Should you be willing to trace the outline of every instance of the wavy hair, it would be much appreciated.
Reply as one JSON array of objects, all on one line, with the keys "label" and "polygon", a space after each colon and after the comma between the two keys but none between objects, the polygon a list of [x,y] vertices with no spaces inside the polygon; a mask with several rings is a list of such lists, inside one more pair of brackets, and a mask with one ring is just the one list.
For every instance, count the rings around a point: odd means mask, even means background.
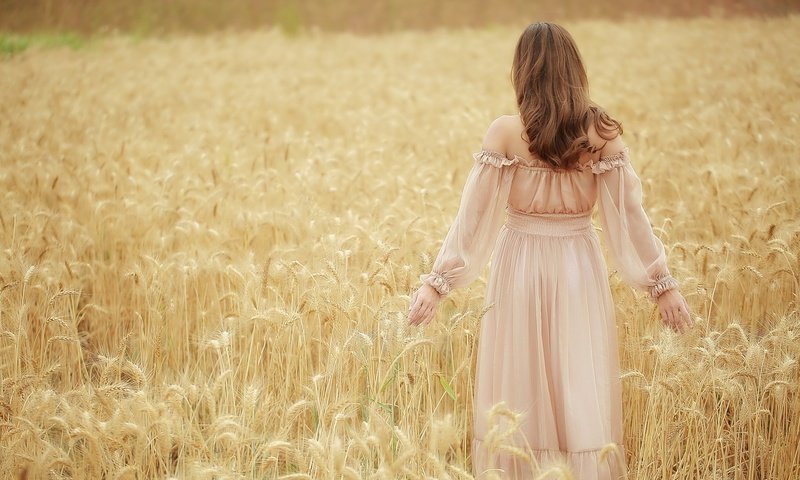
[{"label": "wavy hair", "polygon": [[547,22],[538,22],[528,26],[521,35],[516,46],[511,71],[511,81],[514,88],[526,139],[530,153],[556,169],[567,169],[575,166],[584,152],[596,153],[601,147],[592,146],[587,135],[588,126],[593,122],[598,135],[607,141],[622,133],[622,126],[589,98],[587,76],[581,56],[571,35],[560,25]]}]

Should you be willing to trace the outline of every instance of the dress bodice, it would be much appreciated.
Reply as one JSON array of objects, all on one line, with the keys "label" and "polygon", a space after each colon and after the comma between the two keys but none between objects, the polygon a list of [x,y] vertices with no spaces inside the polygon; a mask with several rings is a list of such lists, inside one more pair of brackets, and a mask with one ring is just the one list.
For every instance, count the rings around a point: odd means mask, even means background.
[{"label": "dress bodice", "polygon": [[557,171],[549,167],[539,166],[527,166],[520,163],[514,173],[508,200],[508,207],[520,212],[533,214],[582,213],[592,210],[597,198],[597,188],[595,180],[590,170],[575,170]]},{"label": "dress bodice", "polygon": [[601,161],[587,163],[569,170],[556,170],[540,161],[534,163],[515,156],[512,160],[516,165],[508,200],[508,207],[519,213],[538,214],[575,214],[591,212],[597,200],[597,182],[594,175],[606,169],[615,168],[625,157],[627,151],[605,157]]}]

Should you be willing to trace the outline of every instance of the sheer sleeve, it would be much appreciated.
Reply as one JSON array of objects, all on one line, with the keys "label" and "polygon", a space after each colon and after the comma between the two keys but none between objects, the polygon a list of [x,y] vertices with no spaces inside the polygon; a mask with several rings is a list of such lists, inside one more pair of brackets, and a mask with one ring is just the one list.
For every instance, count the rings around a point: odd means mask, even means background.
[{"label": "sheer sleeve", "polygon": [[616,154],[602,157],[591,165],[592,172],[596,174],[600,218],[604,237],[613,261],[623,279],[630,285],[649,293],[652,302],[663,292],[678,287],[678,282],[671,275],[667,265],[665,250],[662,242],[654,233],[642,204],[642,187],[641,182],[630,161],[628,146]]},{"label": "sheer sleeve", "polygon": [[475,161],[466,179],[457,213],[451,226],[443,241],[430,273],[420,275],[420,280],[434,287],[440,295],[446,295],[454,289],[467,286],[479,276],[490,256],[501,227],[515,168],[518,163],[518,158],[510,159],[499,153],[484,149],[472,155]]}]

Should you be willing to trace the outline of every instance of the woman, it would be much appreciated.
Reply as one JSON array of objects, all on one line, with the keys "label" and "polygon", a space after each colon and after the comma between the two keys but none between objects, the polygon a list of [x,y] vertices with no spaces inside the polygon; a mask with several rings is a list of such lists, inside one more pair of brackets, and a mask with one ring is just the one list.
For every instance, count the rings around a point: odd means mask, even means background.
[{"label": "woman", "polygon": [[[663,244],[654,234],[642,205],[642,187],[622,137],[622,126],[589,99],[587,78],[580,54],[570,34],[558,25],[541,21],[526,27],[516,46],[511,75],[520,115],[500,117],[490,125],[465,184],[456,218],[444,240],[431,272],[420,276],[423,285],[412,295],[408,321],[415,326],[429,323],[440,300],[454,289],[468,285],[480,274],[494,248],[484,305],[490,307],[482,320],[479,340],[474,399],[474,435],[471,455],[474,474],[480,479],[491,468],[503,478],[532,478],[533,461],[543,468],[558,457],[568,462],[579,480],[622,478],[625,472],[621,389],[614,306],[598,236],[590,221],[593,207],[598,204],[603,234],[613,261],[625,282],[646,292],[657,305],[664,323],[679,333],[692,326],[690,310],[668,268]],[[486,439],[492,427],[487,413],[500,401],[519,415],[516,429],[503,443],[521,450],[491,448]],[[617,444],[617,454],[599,454],[608,444]]]}]

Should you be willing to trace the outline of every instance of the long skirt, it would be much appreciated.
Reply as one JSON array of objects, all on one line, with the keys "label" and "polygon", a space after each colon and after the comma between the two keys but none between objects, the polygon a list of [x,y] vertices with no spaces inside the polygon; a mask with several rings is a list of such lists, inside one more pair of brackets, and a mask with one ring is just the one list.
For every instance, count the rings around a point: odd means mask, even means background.
[{"label": "long skirt", "polygon": [[493,255],[484,306],[490,306],[482,320],[478,345],[473,423],[474,431],[471,454],[473,473],[477,479],[532,479],[549,468],[553,473],[571,471],[575,480],[616,480],[624,477],[626,471],[623,438],[622,402],[618,346],[614,306],[598,235],[591,223],[591,212],[580,214],[531,215],[510,211],[506,223],[501,227]]}]

